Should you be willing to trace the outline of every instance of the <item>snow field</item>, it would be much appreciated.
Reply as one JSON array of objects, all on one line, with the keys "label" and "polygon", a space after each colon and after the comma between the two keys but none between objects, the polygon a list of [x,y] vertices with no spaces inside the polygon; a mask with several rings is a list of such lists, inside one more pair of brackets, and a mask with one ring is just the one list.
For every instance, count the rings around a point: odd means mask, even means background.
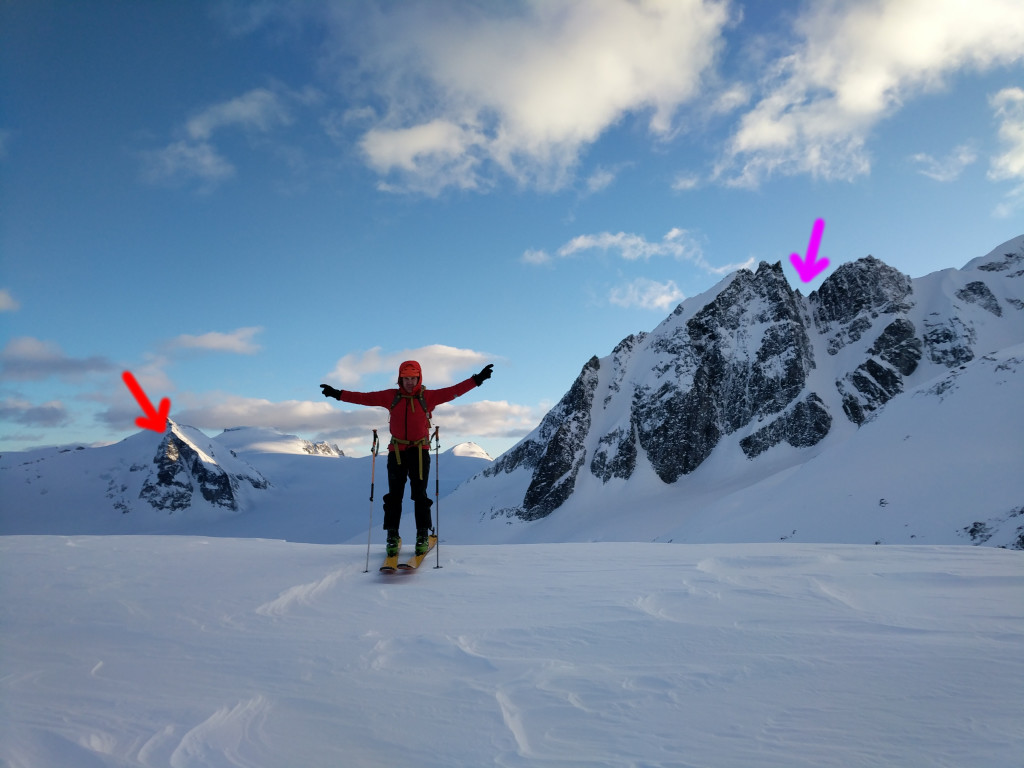
[{"label": "snow field", "polygon": [[0,621],[4,650],[0,660],[0,764],[7,768],[51,766],[459,766],[645,766],[700,767],[1015,766],[1024,754],[1023,698],[1024,558],[1020,553],[984,547],[889,547],[807,544],[542,544],[499,546],[441,544],[439,570],[432,554],[418,573],[381,576],[377,546],[365,574],[365,547],[165,536],[0,537]]}]

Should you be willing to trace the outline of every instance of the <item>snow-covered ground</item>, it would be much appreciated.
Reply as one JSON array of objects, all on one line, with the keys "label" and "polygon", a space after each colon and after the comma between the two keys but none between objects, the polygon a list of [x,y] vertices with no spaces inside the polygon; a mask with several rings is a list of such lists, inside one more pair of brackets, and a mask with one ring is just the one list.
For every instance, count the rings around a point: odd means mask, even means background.
[{"label": "snow-covered ground", "polygon": [[814,544],[604,544],[443,545],[419,572],[385,577],[376,573],[379,547],[366,574],[366,547],[174,536],[9,536],[0,538],[0,764],[6,768],[259,766],[627,766],[824,768],[865,766],[1007,768],[1022,765],[1024,681],[1024,554],[990,547],[886,546]]},{"label": "snow-covered ground", "polygon": [[[417,573],[382,576],[381,498],[387,489],[383,459],[341,457],[328,446],[263,428],[240,427],[214,437],[175,423],[167,435],[143,432],[104,448],[48,449],[0,456],[0,768],[452,766],[609,766],[695,768],[1024,768],[1024,414],[1024,346],[1019,335],[1020,292],[986,295],[968,278],[948,271],[916,282],[915,323],[936,328],[949,296],[964,293],[977,354],[954,365],[922,365],[904,391],[861,427],[840,419],[825,439],[806,448],[781,443],[751,461],[733,439],[720,441],[698,470],[668,486],[643,456],[628,481],[581,472],[571,498],[546,517],[528,522],[515,515],[533,469],[471,479],[492,460],[470,443],[433,456],[440,549]],[[811,385],[824,392],[837,384],[822,365]],[[872,341],[865,336],[860,349],[842,348],[854,365]],[[968,267],[983,271],[993,254]],[[408,510],[402,534],[413,536]]]}]

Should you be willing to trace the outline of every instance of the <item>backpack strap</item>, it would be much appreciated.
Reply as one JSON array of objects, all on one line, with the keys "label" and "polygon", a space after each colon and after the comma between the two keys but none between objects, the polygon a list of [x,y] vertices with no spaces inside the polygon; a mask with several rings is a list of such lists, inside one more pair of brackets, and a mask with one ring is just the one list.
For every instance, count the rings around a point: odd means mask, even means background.
[{"label": "backpack strap", "polygon": [[419,466],[419,474],[421,481],[423,477],[423,450],[429,450],[430,439],[429,434],[432,414],[427,407],[424,395],[425,391],[422,387],[415,397],[408,395],[403,395],[399,389],[396,393],[389,410],[393,411],[404,397],[411,401],[410,406],[414,411],[417,399],[427,416],[428,430],[428,437],[417,441],[410,441],[397,438],[392,435],[390,443],[397,447],[394,452],[397,465],[401,463],[401,451],[397,446],[414,446],[420,448],[418,452]]},{"label": "backpack strap", "polygon": [[428,426],[432,417],[432,412],[428,410],[425,400],[424,394],[426,390],[421,388],[415,397],[411,395],[403,395],[399,389],[396,393],[389,410],[393,410],[403,398],[411,399],[413,410],[417,399],[426,414],[427,414]]}]

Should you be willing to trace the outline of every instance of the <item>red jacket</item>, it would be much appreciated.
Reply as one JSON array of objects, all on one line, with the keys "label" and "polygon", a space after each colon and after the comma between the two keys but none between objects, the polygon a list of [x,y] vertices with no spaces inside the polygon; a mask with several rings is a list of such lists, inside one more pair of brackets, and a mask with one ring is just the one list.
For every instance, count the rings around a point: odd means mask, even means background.
[{"label": "red jacket", "polygon": [[[340,401],[369,406],[378,406],[390,409],[390,419],[389,424],[391,435],[404,444],[423,442],[424,448],[429,437],[429,427],[428,414],[424,412],[419,395],[422,394],[428,412],[432,412],[436,406],[452,401],[477,386],[475,380],[471,377],[459,383],[442,389],[424,389],[421,384],[411,395],[397,388],[365,393],[342,390],[339,397]],[[390,443],[389,450],[395,450],[395,443]],[[397,404],[391,408],[397,396],[400,396]]]}]

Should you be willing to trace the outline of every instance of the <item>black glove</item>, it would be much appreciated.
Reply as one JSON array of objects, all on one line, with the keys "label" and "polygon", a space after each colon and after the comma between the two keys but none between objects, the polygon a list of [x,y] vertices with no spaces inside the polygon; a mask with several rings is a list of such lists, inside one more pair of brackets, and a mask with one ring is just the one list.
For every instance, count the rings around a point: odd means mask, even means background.
[{"label": "black glove", "polygon": [[472,378],[478,387],[481,386],[484,381],[490,378],[492,374],[493,364],[487,364],[479,373],[472,375]]},{"label": "black glove", "polygon": [[337,399],[341,400],[340,399],[341,392],[326,384],[321,384],[320,386],[325,397],[329,397]]}]

